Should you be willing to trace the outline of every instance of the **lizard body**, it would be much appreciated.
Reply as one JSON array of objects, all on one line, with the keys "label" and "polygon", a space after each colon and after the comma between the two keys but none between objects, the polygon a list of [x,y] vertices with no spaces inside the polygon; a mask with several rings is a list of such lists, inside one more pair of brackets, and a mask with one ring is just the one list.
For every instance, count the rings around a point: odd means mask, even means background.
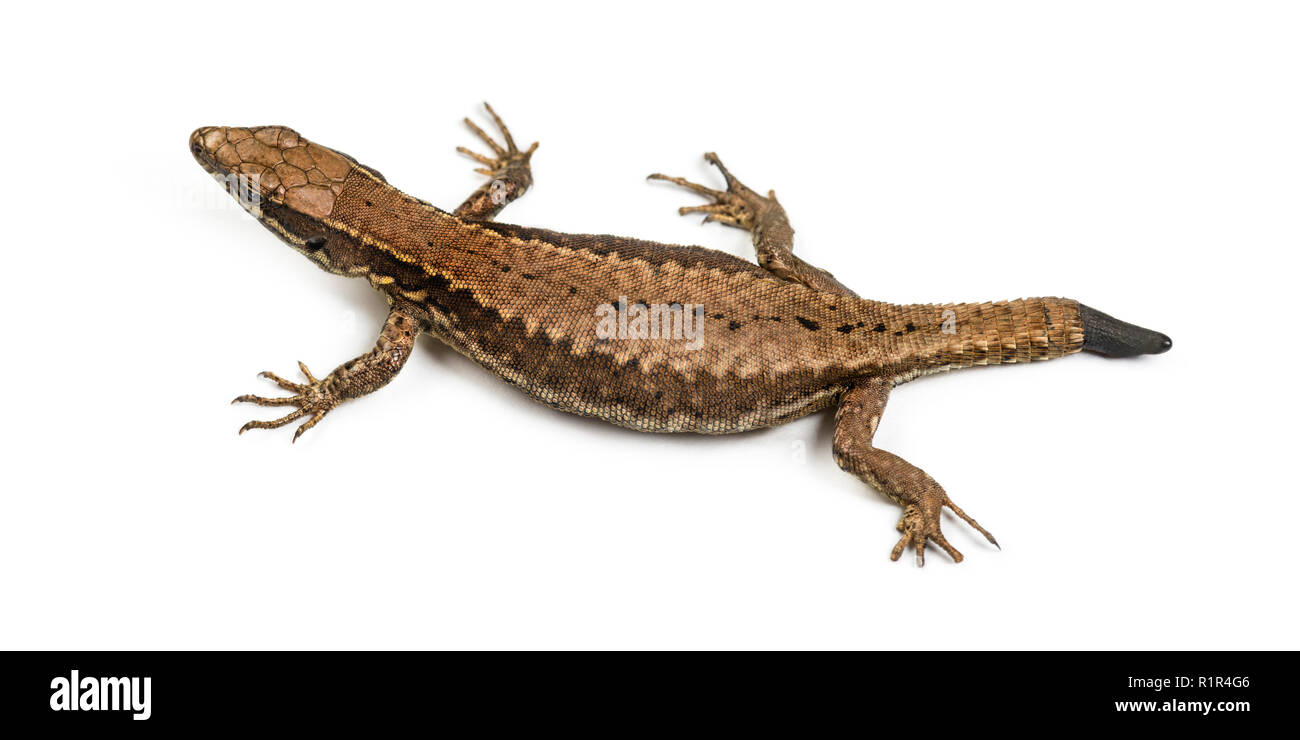
[{"label": "lizard body", "polygon": [[905,506],[896,558],[911,544],[921,560],[927,538],[961,559],[938,530],[938,508],[947,505],[982,532],[921,469],[869,445],[890,387],[916,376],[961,367],[1051,359],[1087,349],[1122,355],[1164,351],[1169,338],[1110,318],[1069,299],[1035,298],[979,304],[897,305],[860,298],[829,274],[793,256],[793,230],[774,195],[759,196],[738,181],[711,155],[729,183],[725,192],[654,174],[714,199],[712,204],[680,209],[752,231],[759,265],[713,250],[604,235],[569,234],[492,222],[497,212],[531,185],[530,150],[519,151],[504,124],[492,113],[507,143],[503,147],[467,120],[497,156],[469,153],[492,179],[451,213],[392,187],[378,172],[283,127],[206,127],[191,134],[190,150],[203,167],[218,178],[251,180],[249,210],[282,239],[330,273],[366,278],[391,302],[390,316],[374,349],[318,380],[300,363],[307,384],[264,373],[294,397],[241,396],[237,401],[299,408],[276,422],[250,422],[245,428],[272,428],[306,417],[295,439],[338,404],[380,388],[401,370],[419,333],[429,332],[514,386],[551,407],[647,432],[732,433],[770,426],[839,404],[835,449],[837,463]]}]

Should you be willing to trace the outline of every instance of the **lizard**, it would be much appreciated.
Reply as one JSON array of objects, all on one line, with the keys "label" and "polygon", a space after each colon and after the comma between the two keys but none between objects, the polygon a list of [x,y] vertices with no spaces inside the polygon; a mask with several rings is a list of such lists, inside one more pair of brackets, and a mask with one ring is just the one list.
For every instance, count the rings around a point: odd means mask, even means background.
[{"label": "lizard", "polygon": [[527,395],[553,408],[645,432],[725,434],[770,427],[834,407],[833,458],[839,466],[902,507],[892,561],[910,549],[921,566],[930,542],[960,563],[964,557],[943,535],[939,515],[945,507],[1001,549],[993,535],[961,509],[929,474],[872,442],[892,388],[916,377],[953,369],[1059,358],[1085,350],[1118,358],[1161,353],[1173,346],[1169,336],[1112,318],[1073,299],[1046,297],[980,303],[894,304],[861,298],[830,273],[794,255],[794,229],[773,190],[764,195],[747,187],[712,153],[704,155],[725,181],[725,191],[657,173],[648,177],[688,189],[707,200],[678,210],[750,232],[757,263],[721,251],[610,235],[574,234],[497,222],[497,213],[532,187],[531,148],[520,149],[502,119],[485,103],[501,142],[464,118],[492,154],[456,147],[477,162],[488,180],[451,212],[394,188],[379,171],[284,126],[198,128],[188,138],[191,154],[208,173],[223,181],[261,223],[319,267],[337,275],[364,278],[387,298],[390,310],[373,348],[318,379],[301,361],[302,383],[268,372],[260,373],[292,396],[240,395],[234,402],[295,409],[275,421],[250,421],[239,430],[273,429],[301,420],[294,441],[340,404],[383,388],[404,367],[420,334],[431,334]]}]

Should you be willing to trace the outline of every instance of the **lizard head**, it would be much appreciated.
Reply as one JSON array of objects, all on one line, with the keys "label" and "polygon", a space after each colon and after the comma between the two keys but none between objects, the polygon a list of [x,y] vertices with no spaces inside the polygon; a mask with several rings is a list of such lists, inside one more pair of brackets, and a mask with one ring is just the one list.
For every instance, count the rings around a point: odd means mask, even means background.
[{"label": "lizard head", "polygon": [[197,129],[190,135],[190,151],[203,168],[219,179],[242,204],[260,218],[259,210],[265,201],[287,209],[297,215],[318,221],[329,216],[345,179],[356,164],[350,157],[305,139],[292,129],[283,126],[239,127],[211,126]]},{"label": "lizard head", "polygon": [[309,141],[292,129],[282,126],[240,127],[211,126],[197,129],[190,135],[189,148],[194,157],[205,170],[214,176],[241,205],[284,241],[326,270],[342,274],[339,256],[332,247],[336,241],[328,237],[334,230],[328,224],[347,177],[358,170],[382,182],[383,176],[372,169],[364,167],[348,155]]}]

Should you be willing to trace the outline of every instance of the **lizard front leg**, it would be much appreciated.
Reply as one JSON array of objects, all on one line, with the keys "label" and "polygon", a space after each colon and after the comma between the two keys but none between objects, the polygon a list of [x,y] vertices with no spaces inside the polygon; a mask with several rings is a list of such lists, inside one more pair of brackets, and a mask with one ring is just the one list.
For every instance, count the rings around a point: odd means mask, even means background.
[{"label": "lizard front leg", "polygon": [[507,127],[491,106],[485,103],[485,107],[505,140],[505,146],[501,145],[468,118],[464,119],[466,125],[480,137],[493,152],[494,156],[481,155],[465,147],[457,147],[457,151],[474,159],[484,166],[474,170],[487,176],[491,179],[479,188],[454,211],[454,215],[469,220],[489,221],[510,202],[522,195],[532,184],[530,157],[539,145],[535,141],[525,152],[518,149]]},{"label": "lizard front leg", "polygon": [[427,327],[415,314],[395,304],[386,321],[374,348],[369,352],[337,367],[324,379],[316,379],[303,363],[299,361],[299,368],[307,382],[303,384],[288,381],[270,372],[260,373],[284,389],[296,394],[290,397],[268,398],[251,395],[238,396],[232,403],[246,402],[264,406],[298,406],[297,410],[275,421],[250,421],[239,430],[240,434],[250,429],[274,429],[305,417],[310,417],[294,432],[293,441],[317,424],[327,413],[344,401],[371,393],[387,384],[403,367],[410,355],[416,339]]},{"label": "lizard front leg", "polygon": [[891,453],[874,447],[872,441],[892,385],[887,379],[872,378],[860,382],[845,393],[837,410],[833,442],[834,458],[839,466],[880,491],[904,508],[898,526],[902,535],[890,555],[895,562],[909,546],[915,549],[918,565],[923,565],[926,542],[932,541],[947,552],[958,563],[964,558],[944,537],[940,528],[940,510],[946,506],[997,546],[995,538],[951,501],[941,486],[922,470]]},{"label": "lizard front leg", "polygon": [[744,229],[751,232],[759,264],[778,278],[801,283],[818,290],[848,295],[856,295],[826,271],[811,265],[792,253],[794,232],[783,208],[777,200],[773,190],[763,197],[746,186],[730,173],[715,153],[705,153],[705,159],[720,170],[727,184],[727,191],[719,191],[679,178],[656,173],[648,178],[675,183],[714,201],[706,205],[681,207],[678,214],[705,213],[705,222],[717,222]]}]

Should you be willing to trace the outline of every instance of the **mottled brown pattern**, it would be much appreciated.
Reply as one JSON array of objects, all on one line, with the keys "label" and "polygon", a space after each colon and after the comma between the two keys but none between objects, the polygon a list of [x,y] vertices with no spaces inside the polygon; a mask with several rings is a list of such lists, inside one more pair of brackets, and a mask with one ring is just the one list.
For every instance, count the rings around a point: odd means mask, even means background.
[{"label": "mottled brown pattern", "polygon": [[[773,192],[762,197],[739,182],[712,153],[705,156],[723,172],[728,189],[720,191],[662,175],[651,176],[689,188],[712,202],[681,210],[752,232],[759,266],[715,250],[603,235],[573,234],[489,222],[498,211],[531,186],[530,149],[520,152],[502,121],[489,109],[505,145],[471,124],[493,155],[465,151],[490,179],[452,214],[399,191],[371,169],[282,127],[198,129],[190,138],[193,155],[213,175],[257,175],[263,203],[254,213],[275,233],[327,271],[366,278],[389,298],[392,310],[375,349],[317,380],[306,371],[307,385],[268,376],[296,396],[282,399],[239,398],[254,403],[300,407],[276,422],[252,422],[245,428],[274,427],[309,416],[299,435],[342,401],[384,386],[402,368],[417,334],[428,331],[522,391],[551,407],[643,431],[731,433],[782,423],[839,402],[834,454],[841,467],[880,489],[905,508],[894,558],[911,545],[921,559],[928,539],[961,560],[939,529],[938,511],[946,505],[975,526],[924,471],[870,444],[891,387],[919,375],[968,366],[1044,360],[1078,352],[1085,340],[1079,305],[1070,299],[1036,298],[976,304],[896,305],[859,298],[835,277],[793,256],[793,229]],[[601,337],[601,311],[702,306],[699,337]]]},{"label": "mottled brown pattern", "polygon": [[[772,277],[749,266],[697,259],[700,247],[648,253],[642,244],[637,256],[619,251],[617,239],[594,237],[552,241],[508,235],[499,229],[470,224],[428,207],[373,179],[356,176],[347,183],[336,206],[337,227],[367,237],[376,252],[425,270],[429,279],[380,286],[394,295],[425,290],[433,331],[476,361],[552,406],[647,431],[735,432],[767,425],[825,407],[826,392],[860,375],[884,371],[900,375],[966,365],[1043,359],[1079,349],[1082,334],[1068,323],[1071,303],[1048,299],[969,306],[897,306],[821,292]],[[679,340],[597,340],[597,306],[621,299],[648,304],[699,304],[705,308],[704,343],[696,350]],[[655,404],[644,398],[679,383],[693,392],[665,394]],[[941,332],[945,309],[955,311],[955,335]],[[1049,328],[1043,317],[1049,304],[1059,320]],[[562,385],[536,381],[549,373],[566,380]],[[583,249],[587,243],[614,245],[604,249]]]}]

